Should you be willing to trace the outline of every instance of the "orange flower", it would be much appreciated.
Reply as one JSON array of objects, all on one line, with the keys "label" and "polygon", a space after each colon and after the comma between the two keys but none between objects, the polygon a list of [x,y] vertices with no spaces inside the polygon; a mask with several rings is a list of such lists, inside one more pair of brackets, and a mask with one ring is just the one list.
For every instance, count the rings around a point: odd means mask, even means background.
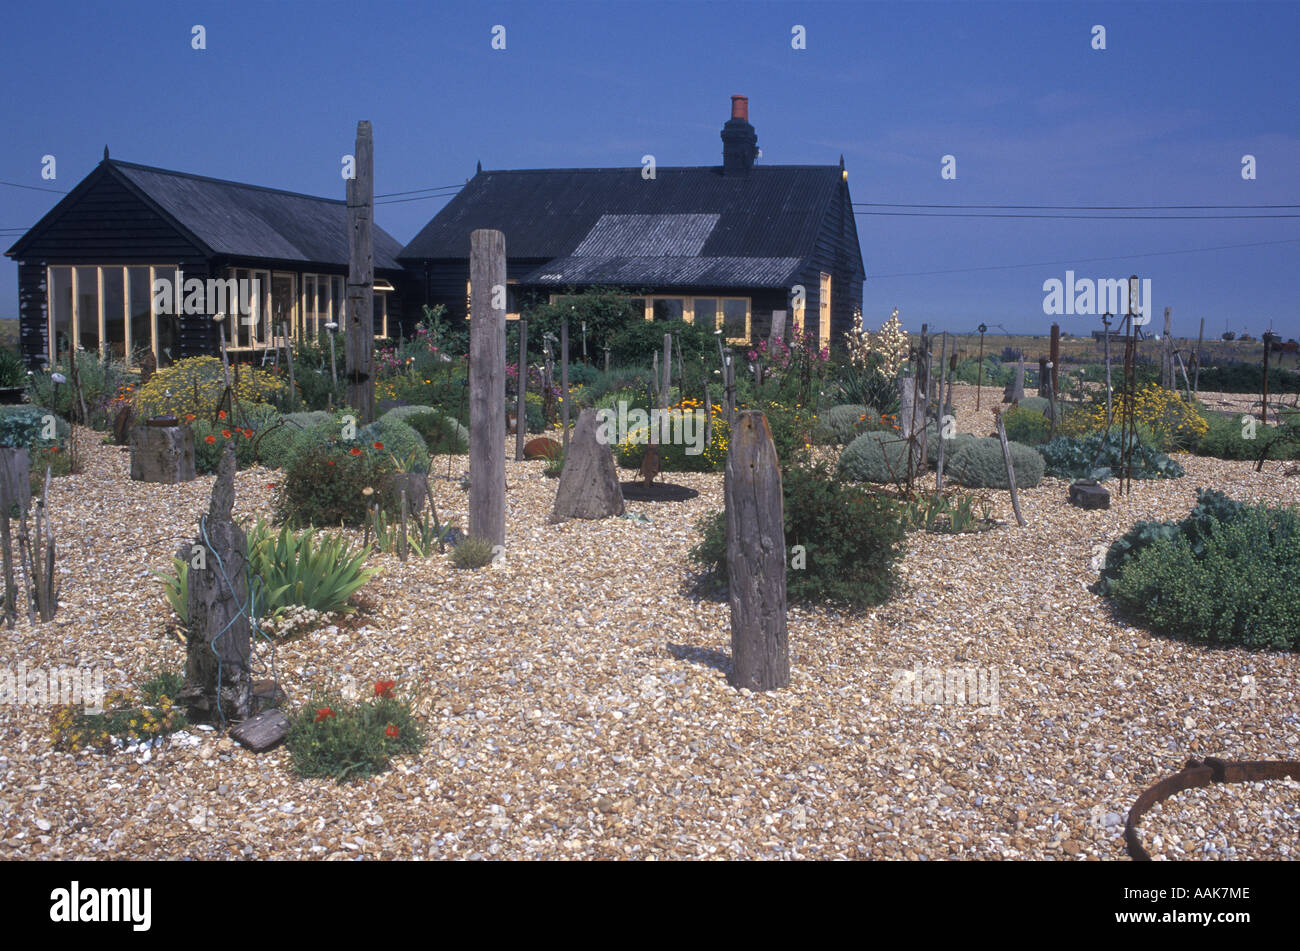
[{"label": "orange flower", "polygon": [[327,706],[326,707],[318,708],[316,712],[315,722],[318,723],[336,715],[333,710]]},{"label": "orange flower", "polygon": [[392,697],[395,684],[394,680],[375,681],[374,688],[374,692],[376,696],[383,698]]},{"label": "orange flower", "polygon": [[373,443],[373,447],[377,450],[381,450],[384,448],[382,442],[377,441]]},{"label": "orange flower", "polygon": [[55,446],[48,448],[48,452],[55,453],[59,452],[59,447]]},{"label": "orange flower", "polygon": [[205,443],[211,444],[215,443],[216,439],[215,435],[207,435],[205,438]]},{"label": "orange flower", "polygon": [[247,438],[253,438],[255,432],[250,428],[246,428],[242,430],[243,435]]},{"label": "orange flower", "polygon": [[230,430],[222,429],[222,436],[228,439],[232,437],[232,434]]},{"label": "orange flower", "polygon": [[358,456],[362,454],[362,449],[355,447],[350,450],[350,454],[354,456]]},{"label": "orange flower", "polygon": [[400,732],[398,728],[394,725],[391,724],[386,727],[386,736],[390,738],[397,738]]},{"label": "orange flower", "polygon": [[195,414],[186,414],[184,418],[185,422],[193,422],[196,418]]},{"label": "orange flower", "polygon": [[332,460],[327,460],[327,464],[330,466],[334,466],[336,461]]},{"label": "orange flower", "polygon": [[227,414],[225,410],[221,410],[218,414],[218,418],[223,420],[227,418]]}]

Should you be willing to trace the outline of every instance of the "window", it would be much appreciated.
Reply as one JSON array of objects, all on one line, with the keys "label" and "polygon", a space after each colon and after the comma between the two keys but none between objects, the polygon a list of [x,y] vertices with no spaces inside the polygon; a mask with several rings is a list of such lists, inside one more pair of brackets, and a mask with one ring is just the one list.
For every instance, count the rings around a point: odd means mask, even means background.
[{"label": "window", "polygon": [[685,308],[685,298],[653,298],[653,304],[652,317],[654,321],[677,320],[684,320]]},{"label": "window", "polygon": [[722,298],[723,326],[724,335],[729,342],[749,343],[750,337],[750,312],[748,299]]},{"label": "window", "polygon": [[717,299],[707,298],[693,298],[693,324],[713,333],[717,328],[717,321],[718,303]]},{"label": "window", "polygon": [[104,342],[108,353],[116,359],[124,360],[126,356],[126,338],[129,324],[126,315],[124,281],[126,276],[124,267],[106,267],[99,270],[102,276]]},{"label": "window", "polygon": [[[517,279],[508,279],[506,286],[506,320],[519,320],[520,312],[516,297],[516,291]],[[471,285],[467,280],[466,289],[466,320],[472,319]],[[569,298],[551,295],[549,301],[553,304]]]},{"label": "window", "polygon": [[[138,352],[154,350],[152,279],[150,267],[144,266],[55,266],[47,268],[47,294],[48,308],[47,355],[55,363],[74,346],[124,361],[128,365],[138,362]],[[175,268],[167,267],[155,269],[169,282],[174,279]],[[167,300],[173,301],[169,283]]]},{"label": "window", "polygon": [[126,270],[129,283],[128,300],[128,315],[129,325],[128,342],[128,362],[134,363],[138,354],[155,352],[152,312],[152,296],[150,278],[150,269],[146,267],[131,267]]},{"label": "window", "polygon": [[50,267],[47,276],[49,327],[49,340],[48,353],[51,363],[57,362],[59,355],[69,349],[72,337],[72,284],[71,269],[67,267]]},{"label": "window", "polygon": [[76,267],[74,271],[75,302],[73,311],[74,329],[77,345],[88,351],[99,351],[101,338],[100,313],[99,269],[95,267]]},{"label": "window", "polygon": [[829,346],[830,338],[831,308],[831,276],[823,272],[820,277],[819,314],[818,339],[820,348],[825,348]]}]

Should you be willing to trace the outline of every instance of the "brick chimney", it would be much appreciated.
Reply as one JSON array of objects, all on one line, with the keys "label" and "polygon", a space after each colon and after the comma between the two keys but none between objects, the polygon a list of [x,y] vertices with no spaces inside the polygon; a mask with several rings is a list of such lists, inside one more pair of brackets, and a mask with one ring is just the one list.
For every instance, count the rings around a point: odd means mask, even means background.
[{"label": "brick chimney", "polygon": [[723,174],[729,176],[745,176],[752,167],[758,153],[756,132],[748,120],[748,97],[740,95],[733,95],[731,117],[724,125],[721,135],[723,143]]}]

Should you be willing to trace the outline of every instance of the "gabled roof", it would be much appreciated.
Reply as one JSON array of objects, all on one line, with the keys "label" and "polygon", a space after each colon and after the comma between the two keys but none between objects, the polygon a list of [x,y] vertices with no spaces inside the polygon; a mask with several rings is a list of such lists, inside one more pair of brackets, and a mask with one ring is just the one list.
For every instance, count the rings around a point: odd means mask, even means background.
[{"label": "gabled roof", "polygon": [[[88,184],[95,175],[110,174],[125,182],[128,187],[209,254],[317,264],[348,265],[349,253],[346,202],[172,171],[106,158],[82,184]],[[57,221],[61,214],[85,193],[80,184],[6,253],[10,256],[20,256],[23,246]],[[400,269],[395,257],[402,246],[376,224],[373,229],[374,267],[382,269]]]},{"label": "gabled roof", "polygon": [[722,286],[783,286],[814,251],[819,230],[842,184],[839,166],[755,166],[745,175],[724,175],[720,166],[658,168],[653,179],[644,178],[641,168],[480,171],[398,255],[403,262],[468,258],[470,232],[481,227],[503,230],[509,258],[546,260],[522,283],[641,283]]}]

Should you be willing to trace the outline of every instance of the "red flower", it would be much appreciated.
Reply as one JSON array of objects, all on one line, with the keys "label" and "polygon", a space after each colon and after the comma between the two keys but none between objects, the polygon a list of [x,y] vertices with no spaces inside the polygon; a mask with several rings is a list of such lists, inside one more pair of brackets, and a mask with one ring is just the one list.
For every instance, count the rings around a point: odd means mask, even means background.
[{"label": "red flower", "polygon": [[222,410],[218,412],[218,418],[223,420],[226,419],[227,415],[226,411]]},{"label": "red flower", "polygon": [[228,439],[232,437],[232,434],[230,430],[222,429],[222,436]]},{"label": "red flower", "polygon": [[246,428],[242,430],[243,435],[247,438],[253,438],[255,432],[250,428]]},{"label": "red flower", "polygon": [[386,727],[385,733],[387,737],[394,738],[398,738],[400,730],[394,725],[391,724]]},{"label": "red flower", "polygon": [[350,450],[350,454],[354,456],[358,456],[362,454],[363,451],[359,447],[355,447]]},{"label": "red flower", "polygon": [[211,444],[215,443],[216,439],[215,435],[207,435],[205,438],[205,443]]},{"label": "red flower", "polygon": [[382,442],[377,441],[373,443],[373,448],[377,450],[381,450],[384,448]]},{"label": "red flower", "polygon": [[374,684],[374,691],[376,696],[383,698],[389,698],[393,696],[393,691],[395,684],[395,680],[386,680],[384,681],[379,681]]},{"label": "red flower", "polygon": [[272,489],[276,488],[278,484],[276,483],[270,483],[266,484],[267,489]]},{"label": "red flower", "polygon": [[331,708],[327,707],[317,708],[315,722],[319,723],[335,715]]},{"label": "red flower", "polygon": [[55,446],[51,447],[50,447],[48,451],[52,453],[56,453],[59,451],[59,447]]},{"label": "red flower", "polygon": [[332,460],[327,460],[327,464],[330,466],[334,466],[336,461]]},{"label": "red flower", "polygon": [[196,418],[195,414],[186,414],[184,418],[185,422],[193,422]]}]

